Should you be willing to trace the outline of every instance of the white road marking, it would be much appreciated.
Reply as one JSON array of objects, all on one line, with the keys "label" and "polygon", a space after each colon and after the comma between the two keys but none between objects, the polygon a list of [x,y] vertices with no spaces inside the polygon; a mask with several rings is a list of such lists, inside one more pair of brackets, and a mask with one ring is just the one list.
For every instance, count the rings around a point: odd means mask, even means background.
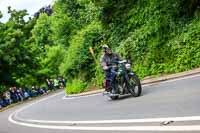
[{"label": "white road marking", "polygon": [[[131,126],[103,127],[97,127],[93,126],[89,127],[79,126],[65,126],[45,125],[39,125],[42,124],[54,123],[59,124],[57,123],[64,124],[72,124],[76,123],[83,124],[100,124],[119,123],[140,123],[151,122],[155,122],[172,121],[170,120],[177,121],[200,121],[200,116],[177,117],[160,118],[142,119],[138,119],[118,120],[112,120],[92,121],[56,121],[36,120],[26,120],[20,119],[24,121],[23,122],[14,120],[13,117],[17,117],[17,114],[22,111],[36,104],[49,99],[53,97],[57,96],[64,93],[65,92],[61,92],[56,94],[42,99],[29,105],[25,106],[22,108],[14,112],[9,116],[8,120],[13,123],[19,125],[31,127],[41,128],[54,129],[59,129],[78,130],[95,130],[102,131],[106,130],[107,131],[111,130],[116,131],[200,131],[200,125],[182,126]],[[162,83],[178,81],[179,80],[187,79],[197,77],[199,77],[200,75],[194,75],[186,77],[172,80],[162,82]],[[94,95],[89,95],[85,97],[92,96]],[[33,122],[37,122],[37,124],[36,124]],[[94,94],[97,95],[99,94]]]},{"label": "white road marking", "polygon": [[11,121],[13,123],[23,126],[39,128],[51,129],[74,130],[79,130],[96,131],[200,131],[200,125],[192,126],[122,126],[102,127],[98,127],[92,126],[94,127],[75,126],[62,126],[48,125],[30,124],[31,123],[18,122],[14,120],[10,117],[9,116],[9,121]]},{"label": "white road marking", "polygon": [[[161,123],[159,122],[170,121],[178,122],[189,121],[200,121],[200,116],[189,116],[187,117],[174,117],[158,118],[154,118],[138,119],[132,119],[116,120],[100,120],[94,121],[96,120],[88,121],[56,121],[40,120],[23,119],[20,119],[18,120],[30,123],[39,123],[43,124],[41,123],[50,124],[50,123],[57,124],[119,124],[128,123],[126,124],[131,123],[150,123],[157,122]],[[12,116],[11,117],[12,119]]]}]

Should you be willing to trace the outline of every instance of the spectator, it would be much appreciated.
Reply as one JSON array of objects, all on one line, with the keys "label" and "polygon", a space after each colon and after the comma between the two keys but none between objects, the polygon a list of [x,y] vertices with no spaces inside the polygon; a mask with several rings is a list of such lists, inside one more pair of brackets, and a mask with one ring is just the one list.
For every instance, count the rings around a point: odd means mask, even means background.
[{"label": "spectator", "polygon": [[46,79],[46,82],[49,90],[53,90],[54,88],[53,82],[52,79]]},{"label": "spectator", "polygon": [[11,92],[7,91],[5,92],[4,92],[3,96],[7,104],[10,105],[12,102],[10,95],[10,93]]},{"label": "spectator", "polygon": [[50,88],[51,84],[51,83],[49,79],[47,77],[46,82],[47,86],[49,90],[51,90],[51,86]]},{"label": "spectator", "polygon": [[10,96],[10,92],[9,91],[5,91],[7,92],[4,92],[3,96],[4,96],[6,101],[7,101],[8,104],[11,104],[12,101]]},{"label": "spectator", "polygon": [[38,92],[37,92],[35,87],[33,86],[32,86],[31,90],[30,94],[31,92],[31,97],[36,97],[38,94]]},{"label": "spectator", "polygon": [[2,98],[3,102],[3,106],[5,107],[9,105],[8,101],[5,99],[5,97]]},{"label": "spectator", "polygon": [[30,98],[30,95],[29,94],[25,89],[24,94],[24,98],[25,100],[29,98]]},{"label": "spectator", "polygon": [[24,96],[24,89],[20,88],[19,87],[19,91],[22,96],[23,98]]},{"label": "spectator", "polygon": [[59,89],[59,83],[58,79],[55,78],[54,81],[54,87],[55,89]]},{"label": "spectator", "polygon": [[40,87],[40,91],[42,95],[47,94],[47,91],[45,89],[41,88]]},{"label": "spectator", "polygon": [[9,104],[7,104],[4,98],[0,98],[0,105],[1,107],[5,107]]},{"label": "spectator", "polygon": [[64,85],[61,77],[58,77],[59,85],[60,90],[62,88],[64,88]]},{"label": "spectator", "polygon": [[23,93],[21,88],[20,88],[16,90],[18,98],[18,101],[23,101],[24,97],[23,99]]},{"label": "spectator", "polygon": [[20,101],[20,95],[19,97],[18,92],[19,92],[16,86],[13,87],[15,98],[16,98],[16,102]]},{"label": "spectator", "polygon": [[11,88],[10,89],[10,94],[12,101],[12,103],[16,103],[18,100],[18,96],[17,98],[16,92],[14,87],[13,87]]},{"label": "spectator", "polygon": [[66,86],[66,81],[62,76],[62,82],[64,86],[65,88]]},{"label": "spectator", "polygon": [[40,87],[36,87],[37,89],[38,95],[42,95],[46,92]]},{"label": "spectator", "polygon": [[1,97],[0,100],[0,108],[3,108],[3,101]]},{"label": "spectator", "polygon": [[48,93],[48,89],[44,87],[42,87],[43,91],[47,94]]}]

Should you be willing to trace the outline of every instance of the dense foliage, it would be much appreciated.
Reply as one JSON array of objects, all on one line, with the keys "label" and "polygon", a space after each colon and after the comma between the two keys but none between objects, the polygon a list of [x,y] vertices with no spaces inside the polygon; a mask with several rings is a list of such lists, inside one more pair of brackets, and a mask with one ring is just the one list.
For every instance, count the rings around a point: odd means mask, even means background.
[{"label": "dense foliage", "polygon": [[[133,70],[142,78],[151,75],[157,75],[165,73],[173,73],[192,69],[200,66],[200,4],[199,0],[167,0],[163,1],[157,0],[119,0],[115,1],[111,0],[57,0],[52,7],[50,16],[47,12],[43,11],[35,17],[26,22],[23,17],[28,13],[24,10],[20,11],[12,10],[9,6],[9,12],[11,16],[8,22],[0,24],[0,92],[7,87],[15,84],[19,86],[29,86],[35,84],[43,84],[46,77],[64,76],[68,83],[68,93],[75,93],[83,91],[90,84],[100,85],[103,79],[103,73],[99,63],[99,59],[101,54],[101,45],[108,44],[115,51],[119,52],[122,57],[130,59],[133,63]],[[89,51],[89,47],[94,48],[94,58]]]}]

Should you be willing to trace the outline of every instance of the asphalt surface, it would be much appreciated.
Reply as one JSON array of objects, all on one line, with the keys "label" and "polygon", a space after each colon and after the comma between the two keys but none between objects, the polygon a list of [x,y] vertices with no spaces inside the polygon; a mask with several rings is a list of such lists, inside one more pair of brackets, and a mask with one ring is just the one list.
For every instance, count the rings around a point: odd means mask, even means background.
[{"label": "asphalt surface", "polygon": [[[107,97],[100,94],[82,97],[68,98],[62,99],[65,95],[64,92],[58,94],[54,96],[48,96],[39,101],[33,101],[16,107],[0,113],[0,133],[73,133],[115,133],[128,132],[132,133],[136,132],[147,133],[162,132],[162,133],[170,131],[168,126],[172,129],[178,129],[178,126],[199,126],[200,124],[200,114],[200,105],[199,107],[200,99],[200,76],[196,77],[191,77],[187,79],[183,79],[172,81],[163,82],[149,86],[143,86],[142,96],[136,98],[129,96],[122,97],[118,100],[112,101]],[[188,119],[180,121],[178,119],[184,117],[189,117]],[[182,131],[176,131],[179,132],[193,132],[192,130]],[[190,119],[191,115],[196,120]],[[145,122],[148,118],[150,122]],[[152,129],[147,129],[153,125]],[[165,120],[166,118],[170,118],[169,120]],[[141,123],[137,121],[141,119]],[[139,129],[135,129],[135,127],[139,127]],[[160,130],[165,129],[164,132]],[[127,120],[133,120],[130,122]],[[129,129],[130,126],[133,129]],[[196,131],[200,133],[200,130]]]}]

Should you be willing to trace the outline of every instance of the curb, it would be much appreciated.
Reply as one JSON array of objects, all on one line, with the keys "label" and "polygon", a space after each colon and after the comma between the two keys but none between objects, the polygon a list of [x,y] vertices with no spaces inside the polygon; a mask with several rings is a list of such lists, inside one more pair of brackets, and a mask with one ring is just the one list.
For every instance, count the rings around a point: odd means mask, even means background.
[{"label": "curb", "polygon": [[85,92],[78,94],[67,95],[64,97],[68,98],[77,97],[91,95],[96,94],[104,92],[104,89],[98,89],[100,90],[88,91],[90,92]]},{"label": "curb", "polygon": [[[188,76],[200,74],[200,68],[198,68],[191,70],[187,71],[174,74],[171,74],[159,77],[153,77],[142,80],[141,83],[143,85],[154,84],[166,81],[175,79],[180,78],[186,77]],[[65,96],[66,98],[77,97],[91,95],[100,93],[104,92],[104,89],[100,89],[98,90],[91,91],[87,92],[84,92],[79,94],[67,95]]]},{"label": "curb", "polygon": [[143,84],[141,85],[152,84],[157,83],[169,80],[173,80],[174,79],[186,77],[188,76],[200,74],[200,68],[196,68],[198,69],[195,69],[187,71],[174,74],[167,75],[159,77],[154,78],[144,79],[141,83]]}]

